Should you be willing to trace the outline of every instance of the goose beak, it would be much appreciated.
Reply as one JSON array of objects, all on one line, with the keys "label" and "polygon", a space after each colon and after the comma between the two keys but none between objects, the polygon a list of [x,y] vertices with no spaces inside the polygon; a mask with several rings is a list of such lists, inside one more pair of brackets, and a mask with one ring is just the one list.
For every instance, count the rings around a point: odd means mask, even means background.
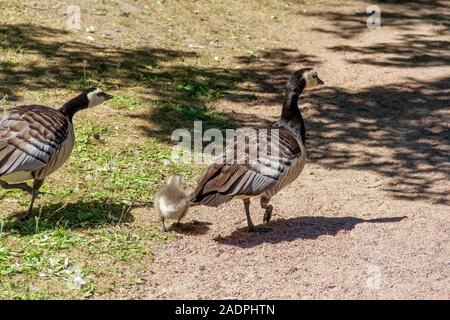
[{"label": "goose beak", "polygon": [[105,94],[105,101],[108,100],[112,99],[113,97],[114,99],[114,96],[107,94]]},{"label": "goose beak", "polygon": [[324,81],[323,81],[319,78],[317,78],[318,82],[318,85],[324,85]]}]

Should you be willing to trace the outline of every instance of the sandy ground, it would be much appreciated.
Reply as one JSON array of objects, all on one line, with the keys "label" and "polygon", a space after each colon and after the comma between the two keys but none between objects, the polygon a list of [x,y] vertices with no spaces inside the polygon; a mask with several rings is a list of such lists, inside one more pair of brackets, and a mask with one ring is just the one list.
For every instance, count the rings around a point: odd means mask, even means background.
[{"label": "sandy ground", "polygon": [[[321,168],[310,164],[305,170],[301,179],[279,194],[273,201],[276,213],[271,224],[273,231],[267,234],[254,234],[246,232],[242,204],[236,201],[217,210],[205,208],[192,211],[196,219],[211,222],[200,227],[190,225],[183,229],[187,234],[179,240],[160,247],[155,252],[157,261],[142,293],[144,298],[243,298],[252,299],[391,298],[449,298],[448,270],[449,244],[448,207],[406,203],[402,201],[390,201],[381,195],[377,189],[369,187],[377,181],[377,175],[359,173],[351,170],[338,172]],[[262,211],[254,204],[253,210],[255,219],[262,220]]]},{"label": "sandy ground", "polygon": [[[218,208],[194,207],[189,216],[203,222],[196,226],[188,223],[174,231],[182,234],[179,239],[154,248],[156,259],[144,283],[134,297],[148,299],[180,298],[313,299],[450,299],[450,256],[449,159],[449,49],[448,25],[438,18],[448,14],[448,7],[430,6],[415,1],[401,8],[387,4],[382,7],[383,29],[370,31],[365,26],[367,4],[354,1],[352,5],[332,8],[324,6],[302,16],[301,23],[308,28],[293,28],[289,37],[299,39],[293,46],[307,55],[314,56],[319,75],[326,82],[326,88],[306,94],[302,107],[309,132],[307,144],[309,161],[300,178],[273,198],[274,214],[271,224],[273,231],[266,234],[247,233],[242,201],[237,200]],[[280,98],[269,107],[261,103],[262,97],[248,107],[219,102],[216,107],[257,115],[255,123],[275,120],[279,113]],[[261,224],[263,212],[255,200],[252,206],[254,220]],[[287,16],[285,26],[294,25],[295,17]],[[425,11],[418,15],[417,7]]]}]

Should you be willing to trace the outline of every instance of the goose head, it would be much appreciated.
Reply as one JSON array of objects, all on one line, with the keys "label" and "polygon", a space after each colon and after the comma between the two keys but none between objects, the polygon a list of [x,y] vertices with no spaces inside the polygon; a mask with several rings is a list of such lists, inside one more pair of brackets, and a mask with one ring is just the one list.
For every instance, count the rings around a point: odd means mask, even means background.
[{"label": "goose head", "polygon": [[287,86],[288,90],[300,94],[305,88],[309,89],[325,84],[318,76],[318,72],[312,68],[303,68],[294,72],[289,81]]},{"label": "goose head", "polygon": [[65,103],[63,105],[59,110],[61,112],[72,121],[74,114],[81,110],[99,105],[109,99],[113,98],[113,96],[108,94],[104,92],[99,88],[93,87],[94,88],[89,88],[83,91],[78,95]]},{"label": "goose head", "polygon": [[87,102],[88,102],[87,106],[88,108],[93,107],[99,105],[108,100],[113,98],[113,96],[106,93],[100,89],[95,87],[84,90],[81,95],[84,99],[85,97]]}]

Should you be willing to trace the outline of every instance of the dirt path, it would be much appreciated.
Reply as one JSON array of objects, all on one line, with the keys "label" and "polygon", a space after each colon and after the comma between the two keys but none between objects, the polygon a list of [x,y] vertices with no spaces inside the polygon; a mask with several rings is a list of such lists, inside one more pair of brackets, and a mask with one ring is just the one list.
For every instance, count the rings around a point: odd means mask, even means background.
[{"label": "dirt path", "polygon": [[[304,14],[287,14],[277,32],[297,41],[288,45],[306,56],[313,56],[321,77],[328,87],[306,95],[303,106],[309,132],[308,149],[309,161],[300,178],[273,199],[274,215],[271,225],[273,231],[267,234],[250,234],[245,231],[245,219],[242,202],[235,201],[215,209],[204,207],[191,209],[190,216],[203,222],[200,226],[187,225],[176,231],[183,235],[178,240],[154,248],[156,260],[135,298],[303,298],[414,298],[450,298],[449,275],[450,248],[449,167],[449,49],[448,27],[442,19],[448,12],[448,7],[422,5],[414,1],[409,5],[385,4],[382,8],[383,29],[370,31],[365,27],[366,3],[352,2],[338,8],[320,4]],[[216,107],[257,116],[261,122],[274,120],[279,113],[280,100],[266,107],[262,93],[250,107],[219,101]],[[253,202],[252,209],[254,219],[261,223],[263,211]],[[270,84],[270,73],[264,79]]]},{"label": "dirt path", "polygon": [[[250,299],[287,298],[293,299],[326,298],[448,298],[448,259],[449,255],[448,236],[448,207],[443,206],[415,205],[401,201],[390,201],[381,195],[375,185],[381,182],[376,175],[360,173],[350,170],[334,172],[310,164],[305,170],[301,179],[274,199],[276,214],[271,225],[273,232],[266,234],[250,234],[243,229],[246,225],[241,203],[237,201],[216,210],[205,208],[195,211],[195,216],[198,220],[211,222],[200,227],[190,226],[185,230],[186,234],[179,240],[157,248],[155,252],[157,259],[147,283],[141,293],[143,298],[246,298]],[[255,218],[262,221],[262,213],[255,204],[252,208]]]}]

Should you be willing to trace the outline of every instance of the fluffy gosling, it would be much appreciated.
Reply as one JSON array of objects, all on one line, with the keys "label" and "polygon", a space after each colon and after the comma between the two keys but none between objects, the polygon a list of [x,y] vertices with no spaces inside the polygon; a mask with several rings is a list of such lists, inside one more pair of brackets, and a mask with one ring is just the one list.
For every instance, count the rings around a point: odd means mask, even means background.
[{"label": "fluffy gosling", "polygon": [[177,220],[177,225],[179,225],[181,220],[187,212],[189,206],[186,199],[186,195],[183,189],[182,184],[182,178],[177,175],[171,175],[168,179],[165,186],[158,192],[156,194],[154,198],[154,205],[155,209],[161,220],[162,224],[162,229],[165,233],[167,230],[165,223],[165,219],[173,219]]}]

